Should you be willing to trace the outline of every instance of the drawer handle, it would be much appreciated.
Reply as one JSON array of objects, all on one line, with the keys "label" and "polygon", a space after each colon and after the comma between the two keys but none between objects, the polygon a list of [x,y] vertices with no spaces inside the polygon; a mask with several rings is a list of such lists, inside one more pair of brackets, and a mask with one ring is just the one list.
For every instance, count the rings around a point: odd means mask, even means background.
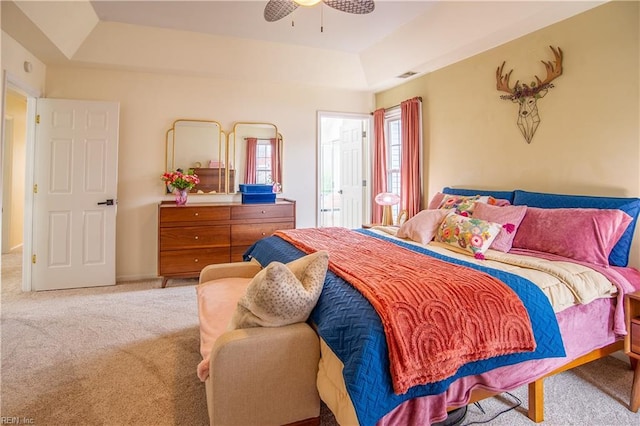
[{"label": "drawer handle", "polygon": [[262,232],[262,235],[264,236],[267,234],[264,232]]},{"label": "drawer handle", "polygon": [[196,241],[197,240],[200,238],[197,236],[194,237]]},{"label": "drawer handle", "polygon": [[197,212],[193,214],[196,216],[199,216],[199,213]]},{"label": "drawer handle", "polygon": [[262,209],[261,213],[264,214],[267,212],[263,210]]},{"label": "drawer handle", "polygon": [[200,260],[196,258],[194,261],[196,263],[200,262],[198,261]]}]

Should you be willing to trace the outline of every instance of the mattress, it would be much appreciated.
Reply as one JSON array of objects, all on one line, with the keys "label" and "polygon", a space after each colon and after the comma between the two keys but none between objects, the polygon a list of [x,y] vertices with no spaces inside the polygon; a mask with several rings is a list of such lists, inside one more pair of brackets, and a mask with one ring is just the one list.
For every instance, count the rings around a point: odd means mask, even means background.
[{"label": "mattress", "polygon": [[[385,360],[374,360],[368,364],[359,366],[360,372],[354,385],[351,361],[345,375],[344,358],[331,349],[335,343],[322,340],[322,358],[318,375],[318,387],[322,398],[334,413],[340,424],[355,424],[392,423],[402,419],[420,417],[423,423],[439,421],[446,417],[446,406],[465,405],[473,388],[482,387],[494,391],[508,390],[529,382],[594,349],[614,342],[616,338],[614,331],[615,315],[612,300],[618,289],[596,273],[592,278],[599,282],[597,294],[579,295],[571,288],[562,291],[561,274],[553,274],[519,265],[519,261],[507,263],[490,260],[477,260],[463,254],[456,254],[445,248],[429,245],[428,250],[434,254],[454,258],[458,257],[461,262],[478,263],[481,268],[493,268],[523,277],[531,281],[538,281],[549,299],[558,299],[553,305],[561,334],[567,345],[566,352],[549,359],[533,359],[527,362],[526,375],[522,374],[523,358],[493,370],[470,370],[453,378],[444,386],[427,396],[423,390],[397,399],[392,395],[377,394],[380,381],[372,371],[384,371]],[[291,260],[288,248],[277,244],[264,249],[264,240],[263,247],[256,250],[251,249],[246,253],[264,265],[273,260],[287,261]],[[575,321],[580,326],[595,323],[602,324],[602,330],[594,331],[592,326],[585,330],[571,328]],[[369,231],[378,238],[395,239],[384,229]],[[577,299],[586,299],[593,302],[586,305],[575,305]],[[378,355],[384,359],[383,352],[370,351],[368,355],[374,358]],[[404,240],[396,239],[398,244],[412,245]],[[354,394],[359,396],[356,404],[352,399]],[[361,384],[363,380],[367,382],[372,375],[371,383]],[[363,396],[372,400],[362,403]],[[377,413],[372,414],[367,411],[369,407]],[[363,388],[354,393],[354,386]],[[348,304],[343,310],[347,311],[352,307]],[[315,322],[318,318],[312,314],[312,318]],[[579,337],[587,331],[588,336]],[[374,390],[373,396],[368,396]]]},{"label": "mattress", "polygon": [[[405,424],[429,424],[446,419],[446,407],[467,405],[472,390],[483,389],[498,393],[514,389],[531,382],[553,371],[559,367],[593,350],[615,342],[619,337],[612,330],[614,310],[611,298],[597,300],[587,305],[577,305],[556,314],[566,350],[566,357],[527,361],[514,365],[502,367],[483,374],[465,377],[457,380],[450,385],[446,392],[436,395],[415,398],[401,404],[377,422],[378,426]],[[319,365],[317,385],[321,398],[333,413],[338,423],[343,426],[359,424],[354,407],[347,392],[343,376],[343,364],[327,344],[321,338],[321,359]]]}]

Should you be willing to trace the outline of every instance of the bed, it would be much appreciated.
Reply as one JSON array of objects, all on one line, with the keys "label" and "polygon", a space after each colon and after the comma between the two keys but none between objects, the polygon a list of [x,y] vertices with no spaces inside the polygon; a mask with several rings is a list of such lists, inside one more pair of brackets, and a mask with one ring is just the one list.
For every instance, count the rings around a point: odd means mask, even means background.
[{"label": "bed", "polygon": [[[624,294],[640,289],[640,273],[627,263],[640,207],[640,198],[591,197],[511,191],[493,192],[445,188],[428,212],[398,228],[379,227],[354,230],[331,228],[283,231],[257,242],[244,255],[266,265],[274,260],[285,263],[320,249],[329,250],[331,265],[319,300],[309,319],[321,338],[321,358],[318,376],[319,394],[341,425],[431,424],[445,419],[448,410],[529,383],[529,418],[538,422],[543,420],[543,377],[622,350],[622,338],[626,333],[622,300]],[[482,250],[474,251],[470,244],[443,242],[448,221],[480,221],[472,216],[479,211],[503,214],[507,209],[521,213],[520,223],[512,227],[508,251],[489,248],[495,239],[480,241]],[[443,282],[455,275],[462,277],[456,285],[468,288],[445,305],[432,310],[414,284],[438,275]],[[568,236],[553,232],[546,241],[541,235],[549,228],[547,220],[563,224],[565,231],[577,226],[583,243],[566,244]],[[456,327],[472,323],[483,337],[481,345],[466,344],[466,337]],[[509,218],[497,223],[487,234],[505,233],[516,220]],[[408,292],[420,309],[400,298],[389,302],[389,297],[407,297],[396,293]],[[531,325],[526,331],[518,317],[523,307]],[[489,340],[490,331],[505,323],[511,328],[495,332],[495,340]],[[463,317],[445,318],[443,312],[463,310]],[[436,292],[429,296],[439,301],[450,297]],[[386,306],[403,306],[391,313],[380,311]],[[429,232],[424,234],[425,226],[440,236],[433,242]],[[439,211],[445,202],[457,213]],[[427,327],[427,324],[451,323],[457,326]],[[442,328],[452,333],[450,337],[429,334],[443,332]],[[472,210],[477,203],[493,205]],[[440,288],[440,282],[429,283],[429,288]],[[596,224],[587,232],[582,231],[591,224]]]}]

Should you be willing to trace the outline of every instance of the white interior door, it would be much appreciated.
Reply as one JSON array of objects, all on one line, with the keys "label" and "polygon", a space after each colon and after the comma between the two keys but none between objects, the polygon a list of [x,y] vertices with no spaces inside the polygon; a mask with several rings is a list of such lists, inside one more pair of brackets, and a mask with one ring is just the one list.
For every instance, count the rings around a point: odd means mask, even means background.
[{"label": "white interior door", "polygon": [[33,244],[32,289],[45,290],[110,285],[115,284],[115,235],[117,192],[117,163],[119,104],[114,102],[85,101],[54,99],[37,99],[38,124],[36,130],[33,224]]}]

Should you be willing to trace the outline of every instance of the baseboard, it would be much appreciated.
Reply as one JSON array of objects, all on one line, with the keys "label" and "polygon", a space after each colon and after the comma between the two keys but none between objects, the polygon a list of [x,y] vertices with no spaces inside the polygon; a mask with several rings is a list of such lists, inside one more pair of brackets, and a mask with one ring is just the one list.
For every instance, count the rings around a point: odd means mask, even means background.
[{"label": "baseboard", "polygon": [[121,276],[116,276],[116,284],[124,283],[125,282],[140,281],[161,280],[161,278],[156,275],[123,275]]}]

